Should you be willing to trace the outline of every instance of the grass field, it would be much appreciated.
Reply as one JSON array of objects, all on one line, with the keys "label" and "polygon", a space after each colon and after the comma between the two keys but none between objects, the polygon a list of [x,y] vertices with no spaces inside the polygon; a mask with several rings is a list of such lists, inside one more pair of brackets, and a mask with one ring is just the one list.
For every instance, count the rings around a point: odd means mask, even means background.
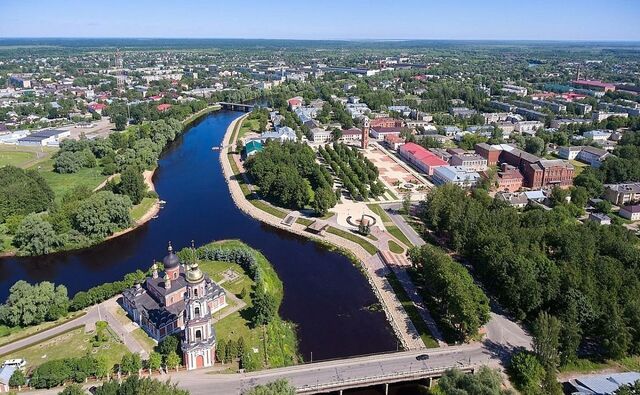
[{"label": "grass field", "polygon": [[432,336],[427,326],[416,307],[411,300],[397,278],[393,272],[392,272],[386,277],[406,312],[419,333],[423,342],[427,348],[435,348],[439,347],[438,343]]},{"label": "grass field", "polygon": [[143,347],[147,352],[151,352],[157,344],[155,340],[148,336],[144,330],[140,328],[136,328],[131,334]]},{"label": "grass field", "polygon": [[129,350],[119,340],[112,336],[109,336],[108,341],[97,347],[92,346],[92,340],[94,336],[94,332],[85,333],[83,326],[23,349],[3,356],[4,359],[21,358],[26,359],[28,367],[35,367],[50,360],[61,359],[71,357],[80,357],[86,355],[106,355],[111,365],[118,363],[122,357]]},{"label": "grass field", "polygon": [[377,253],[377,248],[372,244],[360,237],[352,233],[330,226],[327,230],[328,232],[346,239],[354,242],[358,244],[364,248],[369,254],[373,255]]},{"label": "grass field", "polygon": [[0,167],[8,165],[24,168],[33,167],[37,164],[50,158],[52,154],[56,151],[56,148],[46,147],[34,147],[11,145],[0,145]]},{"label": "grass field", "polygon": [[81,168],[78,172],[70,174],[60,174],[53,171],[53,160],[50,159],[43,162],[41,162],[39,172],[52,189],[55,194],[56,200],[60,200],[63,197],[65,193],[77,186],[83,185],[93,190],[104,181],[108,178],[101,174],[102,169],[99,166],[94,168]]},{"label": "grass field", "polygon": [[145,197],[139,204],[132,207],[130,211],[133,221],[137,221],[141,219],[158,200],[157,198],[153,198]]}]

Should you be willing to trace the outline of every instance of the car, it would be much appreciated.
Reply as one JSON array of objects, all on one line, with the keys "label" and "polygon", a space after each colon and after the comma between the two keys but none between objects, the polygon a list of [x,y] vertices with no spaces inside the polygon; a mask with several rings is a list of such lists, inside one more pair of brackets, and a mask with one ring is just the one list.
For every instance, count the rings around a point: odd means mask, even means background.
[{"label": "car", "polygon": [[421,355],[416,356],[416,360],[421,361],[427,360],[429,359],[429,355],[425,354],[421,354]]},{"label": "car", "polygon": [[19,368],[19,369],[23,369],[26,365],[26,361],[23,359],[9,359],[11,360],[6,360],[2,365],[2,367],[9,366],[15,366]]}]

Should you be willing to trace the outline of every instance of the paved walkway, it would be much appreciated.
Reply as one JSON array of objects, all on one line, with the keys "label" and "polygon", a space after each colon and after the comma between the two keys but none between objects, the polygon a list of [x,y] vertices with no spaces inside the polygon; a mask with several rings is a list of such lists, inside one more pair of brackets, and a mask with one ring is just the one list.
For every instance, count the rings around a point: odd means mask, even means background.
[{"label": "paved walkway", "polygon": [[117,311],[120,307],[116,300],[120,297],[119,295],[102,303],[97,306],[100,319],[107,322],[120,339],[131,352],[139,353],[143,360],[148,359],[149,354],[143,345],[139,343],[137,339],[132,334],[133,331],[139,328],[139,326],[132,324],[124,324],[116,318]]}]

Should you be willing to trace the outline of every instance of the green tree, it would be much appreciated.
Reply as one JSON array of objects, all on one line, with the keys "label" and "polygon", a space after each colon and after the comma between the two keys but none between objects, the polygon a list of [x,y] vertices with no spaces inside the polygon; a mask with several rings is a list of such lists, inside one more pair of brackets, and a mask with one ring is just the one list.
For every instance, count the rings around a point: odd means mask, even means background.
[{"label": "green tree", "polygon": [[110,235],[118,230],[126,228],[131,225],[132,220],[130,215],[131,201],[128,196],[124,196],[116,195],[109,191],[101,191],[82,201],[78,206],[71,218],[72,225],[76,230],[89,237],[99,238],[103,238]]},{"label": "green tree", "polygon": [[181,363],[181,359],[179,355],[174,351],[171,351],[166,357],[165,363],[168,369],[173,369],[177,368],[180,364]]},{"label": "green tree", "polygon": [[[0,222],[4,222],[9,216],[24,216],[31,213],[36,213],[45,211],[51,208],[54,198],[54,194],[50,187],[44,179],[37,171],[33,170],[27,171],[11,166],[0,167]],[[12,226],[15,226],[15,218]]]},{"label": "green tree", "polygon": [[30,214],[23,219],[17,229],[12,243],[18,248],[20,253],[24,255],[43,255],[54,251],[61,246],[61,242],[51,224],[42,219],[42,217],[36,214]]},{"label": "green tree", "polygon": [[533,347],[534,351],[540,360],[543,366],[548,370],[554,370],[559,364],[559,339],[561,326],[559,320],[555,317],[546,312],[540,312],[533,326]]},{"label": "green tree", "polygon": [[127,125],[127,119],[126,115],[122,114],[117,114],[113,119],[115,126],[116,131],[124,131]]},{"label": "green tree", "polygon": [[[260,281],[255,286],[253,305],[254,315],[253,313],[252,321],[255,326],[265,325],[271,322],[277,315],[277,302],[271,294],[264,291],[264,286]],[[230,343],[226,345],[229,347]]]},{"label": "green tree", "polygon": [[76,383],[75,383],[65,387],[62,391],[57,394],[62,395],[85,395],[86,391],[82,388],[82,386]]},{"label": "green tree", "polygon": [[621,386],[614,394],[617,395],[640,395],[640,381],[636,381],[635,383]]},{"label": "green tree", "polygon": [[411,214],[410,213],[411,205],[411,192],[409,191],[404,194],[402,204],[403,213],[407,215]]},{"label": "green tree", "polygon": [[527,395],[540,394],[540,388],[542,379],[545,375],[545,371],[536,356],[526,351],[522,350],[513,355],[509,367],[509,373],[512,380],[515,385],[522,393]]},{"label": "green tree", "polygon": [[11,376],[9,382],[9,386],[11,387],[15,387],[24,386],[26,383],[26,378],[24,374],[21,369],[16,369]]},{"label": "green tree", "polygon": [[288,381],[284,379],[280,379],[273,382],[263,385],[258,385],[252,388],[247,391],[243,392],[243,395],[294,395],[296,391],[295,387],[288,383]]},{"label": "green tree", "polygon": [[456,369],[448,370],[438,381],[438,391],[446,395],[478,394],[495,395],[507,394],[509,392],[501,390],[501,383],[502,381],[498,372],[483,365],[476,374],[470,375],[464,373]]},{"label": "green tree", "polygon": [[64,174],[75,173],[79,171],[83,166],[84,162],[84,158],[80,157],[79,153],[68,151],[62,151],[55,157],[54,164],[54,171],[58,173]]},{"label": "green tree", "polygon": [[533,136],[529,136],[525,138],[525,146],[524,148],[526,152],[536,155],[540,156],[545,148],[545,143],[543,139],[539,137]]},{"label": "green tree", "polygon": [[323,216],[327,214],[329,208],[334,207],[336,203],[336,197],[334,192],[328,187],[322,187],[315,191],[315,194],[313,202],[313,206],[314,210],[318,216]]},{"label": "green tree", "polygon": [[154,351],[149,355],[148,364],[149,369],[153,371],[156,370],[160,369],[160,368],[162,364],[162,357],[160,353]]},{"label": "green tree", "polygon": [[146,189],[146,185],[140,170],[132,166],[128,166],[121,174],[121,180],[117,187],[119,193],[128,196],[131,200],[132,204],[136,205],[140,203],[144,197]]},{"label": "green tree", "polygon": [[220,339],[217,343],[216,348],[216,356],[219,361],[224,364],[226,361],[226,343],[224,339]]}]

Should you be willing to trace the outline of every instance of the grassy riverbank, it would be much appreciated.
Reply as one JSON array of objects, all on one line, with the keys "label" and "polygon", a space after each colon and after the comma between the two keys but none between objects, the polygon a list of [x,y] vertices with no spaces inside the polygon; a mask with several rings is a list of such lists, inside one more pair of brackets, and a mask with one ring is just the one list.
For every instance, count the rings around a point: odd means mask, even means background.
[{"label": "grassy riverbank", "polygon": [[[201,260],[200,265],[203,271],[209,275],[214,281],[221,282],[221,286],[241,300],[246,306],[224,317],[214,324],[219,342],[227,343],[231,341],[237,342],[241,337],[245,343],[245,353],[243,359],[244,369],[251,370],[289,366],[295,364],[300,360],[297,347],[297,338],[294,324],[277,317],[264,326],[257,326],[252,323],[255,314],[253,300],[255,293],[256,282],[238,263],[223,261]],[[277,274],[270,263],[260,252],[249,247],[239,240],[227,240],[208,244],[198,249],[219,248],[224,250],[243,249],[248,249],[255,258],[265,292],[272,296],[279,309],[283,296],[283,285]],[[227,298],[231,305],[218,313],[214,314],[214,319],[218,316],[225,314],[225,310],[234,308],[232,298]],[[229,371],[234,372],[238,367],[238,362],[229,363]],[[234,273],[237,277],[229,279],[229,273]]]}]

